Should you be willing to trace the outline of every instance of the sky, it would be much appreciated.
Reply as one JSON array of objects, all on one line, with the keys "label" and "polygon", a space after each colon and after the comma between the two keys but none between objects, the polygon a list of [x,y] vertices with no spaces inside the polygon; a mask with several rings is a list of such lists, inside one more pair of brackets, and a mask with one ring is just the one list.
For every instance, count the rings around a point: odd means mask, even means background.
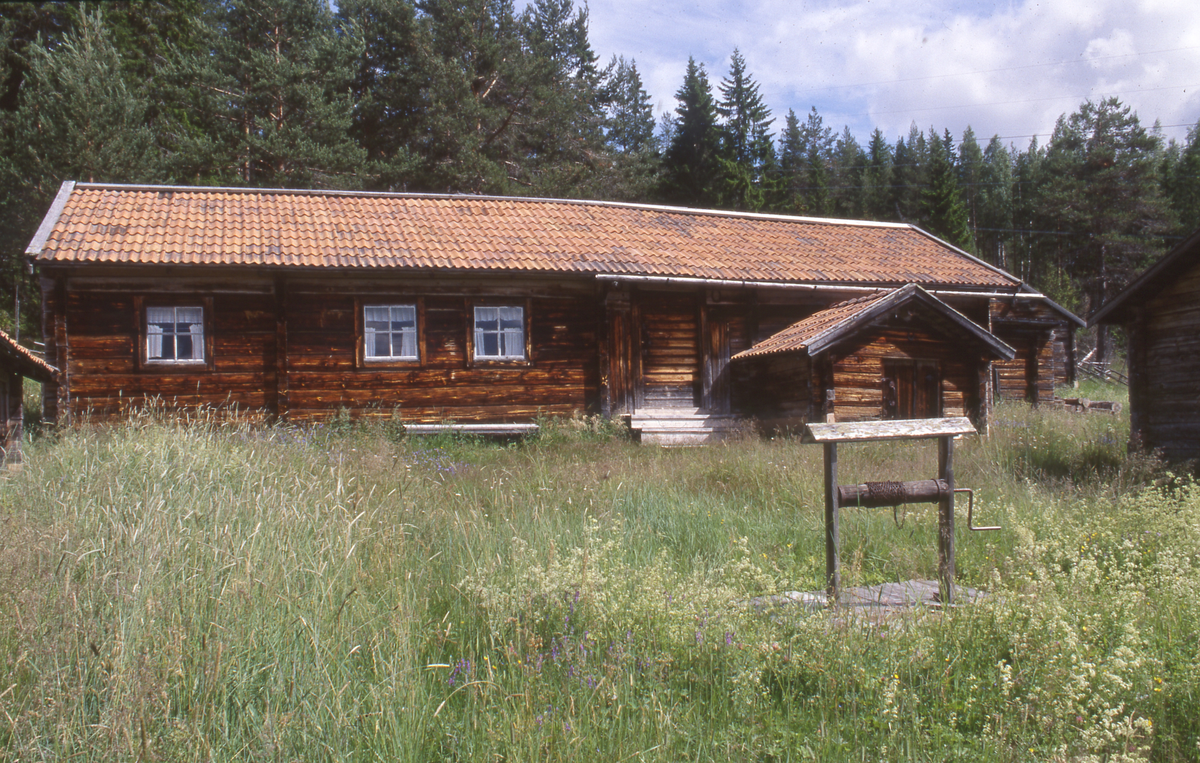
[{"label": "sky", "polygon": [[673,110],[689,56],[706,66],[713,89],[728,73],[730,54],[738,48],[775,119],[772,129],[777,137],[791,108],[803,122],[813,106],[836,133],[847,126],[863,146],[877,126],[891,142],[907,134],[913,122],[924,131],[949,129],[957,140],[970,125],[983,145],[993,134],[1023,150],[1035,134],[1043,146],[1060,114],[1075,112],[1084,101],[1116,96],[1137,113],[1144,127],[1160,121],[1164,138],[1182,141],[1200,118],[1200,4],[1195,0],[1013,0],[999,3],[920,0],[791,1],[787,0],[590,0],[590,41],[603,66],[615,54],[635,61],[658,115]]}]

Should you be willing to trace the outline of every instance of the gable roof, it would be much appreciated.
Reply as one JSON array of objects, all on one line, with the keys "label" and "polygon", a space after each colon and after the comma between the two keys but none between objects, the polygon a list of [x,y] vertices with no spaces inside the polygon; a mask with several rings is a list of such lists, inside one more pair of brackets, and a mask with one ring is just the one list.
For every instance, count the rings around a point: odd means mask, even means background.
[{"label": "gable roof", "polygon": [[1165,255],[1089,318],[1088,326],[1104,323],[1124,323],[1132,318],[1129,311],[1139,303],[1144,302],[1175,281],[1185,271],[1200,262],[1200,229],[1198,229]]},{"label": "gable roof", "polygon": [[771,282],[951,286],[970,289],[1020,289],[1020,280],[912,226],[903,224],[843,221],[614,203],[494,197],[89,184],[66,182],[26,252],[39,264],[132,263],[332,268],[398,268],[424,270],[646,275]]},{"label": "gable roof", "polygon": [[942,324],[966,334],[980,344],[995,357],[1001,359],[1012,359],[1016,354],[1014,349],[945,303],[915,284],[910,284],[898,289],[878,292],[836,304],[794,324],[750,348],[734,355],[733,360],[790,352],[806,352],[810,357],[818,355],[834,345],[868,327],[877,319],[912,302],[918,303],[932,310]]},{"label": "gable roof", "polygon": [[0,331],[0,365],[8,366],[23,376],[44,382],[48,382],[56,380],[58,376],[58,370],[15,341],[5,331]]}]

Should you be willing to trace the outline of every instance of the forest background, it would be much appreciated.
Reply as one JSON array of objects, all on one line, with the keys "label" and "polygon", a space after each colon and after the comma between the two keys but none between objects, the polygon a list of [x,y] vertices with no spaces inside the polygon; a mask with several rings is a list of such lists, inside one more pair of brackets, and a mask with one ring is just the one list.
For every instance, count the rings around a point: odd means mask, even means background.
[{"label": "forest background", "polygon": [[22,253],[63,180],[103,182],[487,194],[610,200],[913,223],[1012,273],[1084,316],[1118,291],[1141,269],[1200,223],[1200,121],[1182,143],[1167,140],[1116,98],[1085,103],[1060,118],[1047,144],[1013,145],[917,124],[893,141],[878,128],[864,139],[825,123],[816,107],[804,114],[773,115],[746,61],[736,49],[720,79],[692,60],[682,73],[674,111],[656,119],[635,62],[616,55],[604,63],[589,43],[587,11],[568,0],[535,0],[518,12],[510,0],[342,0],[332,9],[326,0],[179,0],[123,3],[5,3],[0,9],[0,285],[13,301],[0,308],[0,327],[39,336],[38,289]]}]

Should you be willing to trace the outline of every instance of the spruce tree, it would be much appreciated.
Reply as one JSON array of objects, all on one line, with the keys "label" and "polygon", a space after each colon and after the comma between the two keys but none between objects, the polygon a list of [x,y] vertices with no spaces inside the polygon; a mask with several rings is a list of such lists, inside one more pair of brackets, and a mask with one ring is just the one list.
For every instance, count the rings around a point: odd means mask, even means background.
[{"label": "spruce tree", "polygon": [[913,122],[910,129],[907,141],[899,138],[896,145],[894,166],[893,203],[896,221],[915,223],[920,221],[922,213],[922,193],[926,189],[929,152],[925,136]]},{"label": "spruce tree", "polygon": [[781,136],[778,162],[781,182],[777,207],[778,211],[789,213],[802,212],[801,189],[806,159],[799,120],[793,109],[789,109],[785,122],[785,127]]},{"label": "spruce tree", "polygon": [[1011,153],[1000,141],[999,136],[993,136],[983,153],[976,198],[977,220],[976,235],[977,253],[986,260],[1004,269],[1009,269],[1009,255],[1014,228],[1013,209],[1013,158]]},{"label": "spruce tree", "polygon": [[872,133],[866,156],[866,166],[863,173],[863,213],[869,220],[891,220],[895,216],[890,204],[892,195],[893,171],[893,156],[892,149],[880,129],[876,128]]},{"label": "spruce tree", "polygon": [[931,128],[929,139],[929,159],[926,185],[921,194],[922,223],[928,231],[963,249],[970,249],[971,243],[966,209],[963,204],[953,161],[954,151],[952,138],[948,130],[941,140]]},{"label": "spruce tree", "polygon": [[973,251],[977,251],[978,233],[980,210],[980,200],[983,165],[983,154],[972,128],[967,126],[958,147],[957,170],[957,177],[961,195],[968,218],[968,225]]},{"label": "spruce tree", "polygon": [[745,60],[737,49],[732,54],[729,74],[719,86],[721,98],[715,109],[721,119],[720,138],[720,155],[722,170],[720,201],[722,206],[755,211],[763,209],[767,204],[776,179],[764,175],[764,169],[769,168],[774,172],[775,164],[773,140],[768,128],[773,121],[759,91],[759,86],[746,71]]},{"label": "spruce tree", "polygon": [[664,157],[664,182],[662,196],[673,203],[688,205],[715,206],[718,202],[720,171],[719,156],[720,138],[711,88],[703,65],[690,58],[684,80],[676,95],[677,104],[672,122],[670,143]]},{"label": "spruce tree", "polygon": [[863,218],[864,198],[863,188],[866,169],[866,157],[847,125],[836,141],[831,158],[832,171],[831,212],[836,217],[854,219]]},{"label": "spruce tree", "polygon": [[803,158],[802,180],[800,186],[801,208],[806,215],[825,216],[829,214],[831,208],[830,191],[830,165],[834,139],[831,128],[824,126],[823,120],[814,106],[800,129],[800,142]]},{"label": "spruce tree", "polygon": [[1200,121],[1189,130],[1185,144],[1179,151],[1177,159],[1170,168],[1170,173],[1165,179],[1165,189],[1172,208],[1177,216],[1178,224],[1177,231],[1179,235],[1187,235],[1200,228]]}]

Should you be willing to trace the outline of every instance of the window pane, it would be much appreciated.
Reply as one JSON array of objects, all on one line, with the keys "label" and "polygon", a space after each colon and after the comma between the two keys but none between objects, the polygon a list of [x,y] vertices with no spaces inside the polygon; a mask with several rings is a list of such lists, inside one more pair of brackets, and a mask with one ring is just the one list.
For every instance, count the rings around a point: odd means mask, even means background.
[{"label": "window pane", "polygon": [[416,313],[415,306],[398,306],[391,308],[391,326],[393,331],[399,331],[404,329],[415,328],[416,318]]},{"label": "window pane", "polygon": [[477,330],[496,332],[499,328],[499,309],[491,307],[477,307],[475,310],[475,324]]},{"label": "window pane", "polygon": [[146,354],[148,360],[177,361],[204,360],[204,336],[203,307],[188,306],[190,307],[147,307],[146,312]]},{"label": "window pane", "polygon": [[398,350],[398,356],[406,358],[417,358],[418,356],[416,341],[417,340],[415,328],[403,332],[399,335]]},{"label": "window pane", "polygon": [[365,357],[370,358],[391,358],[418,359],[416,337],[417,325],[415,305],[393,305],[389,306],[364,306],[364,325]]}]

